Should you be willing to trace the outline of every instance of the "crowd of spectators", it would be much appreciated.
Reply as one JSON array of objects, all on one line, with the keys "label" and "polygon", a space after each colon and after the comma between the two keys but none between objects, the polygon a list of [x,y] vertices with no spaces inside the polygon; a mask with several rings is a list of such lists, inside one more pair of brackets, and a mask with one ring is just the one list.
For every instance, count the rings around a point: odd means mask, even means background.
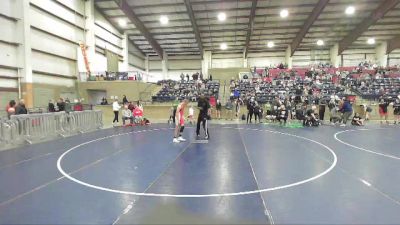
[{"label": "crowd of spectators", "polygon": [[[231,95],[226,107],[229,112],[232,108],[236,108],[236,116],[240,115],[240,105],[246,106],[247,110],[247,117],[242,114],[242,119],[251,122],[253,114],[256,120],[264,117],[273,121],[278,121],[285,124],[288,119],[298,119],[303,121],[303,125],[310,126],[317,126],[320,122],[324,120],[325,111],[329,109],[330,120],[332,124],[338,124],[345,125],[349,120],[354,125],[363,125],[364,121],[358,113],[351,119],[353,112],[352,101],[355,96],[352,91],[357,90],[361,91],[374,90],[374,98],[380,98],[385,102],[391,102],[395,110],[395,117],[400,113],[400,107],[393,105],[400,101],[397,97],[400,93],[399,87],[400,83],[399,78],[393,78],[393,75],[397,73],[391,69],[375,67],[373,71],[367,64],[342,71],[338,70],[331,70],[329,73],[325,68],[333,68],[329,65],[323,64],[306,71],[303,76],[294,70],[290,70],[283,71],[273,77],[267,73],[265,76],[252,76],[258,78],[237,80],[232,79],[230,83]],[[368,115],[367,111],[371,108],[364,105],[365,115]],[[388,119],[382,113],[381,119]],[[379,110],[383,107],[381,103]]]},{"label": "crowd of spectators", "polygon": [[90,75],[88,81],[110,81],[123,80],[142,81],[144,76],[145,75],[140,72],[135,72],[137,71],[131,72],[113,72],[103,71],[105,72],[100,72],[93,74]]},{"label": "crowd of spectators", "polygon": [[162,89],[154,96],[152,96],[152,102],[164,102],[173,101],[179,99],[186,98],[193,102],[196,102],[200,95],[204,95],[205,97],[218,99],[220,85],[219,81],[212,80],[212,76],[210,74],[210,79],[203,79],[202,73],[197,73],[192,75],[192,80],[188,79],[190,78],[188,74],[187,75],[181,74],[181,81],[167,80],[162,80],[156,83],[162,86]]}]

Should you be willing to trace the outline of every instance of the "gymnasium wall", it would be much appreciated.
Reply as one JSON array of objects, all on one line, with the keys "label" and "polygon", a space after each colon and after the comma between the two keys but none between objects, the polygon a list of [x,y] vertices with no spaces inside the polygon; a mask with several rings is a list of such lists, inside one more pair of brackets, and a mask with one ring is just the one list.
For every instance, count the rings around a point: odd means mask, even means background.
[{"label": "gymnasium wall", "polygon": [[400,65],[400,49],[397,49],[393,51],[388,55],[388,62],[389,66],[391,66]]},{"label": "gymnasium wall", "polygon": [[30,7],[29,12],[31,27],[30,33],[31,49],[32,47],[31,55],[33,84],[38,84],[57,85],[69,87],[74,87],[77,76],[77,53],[79,42],[84,40],[85,25],[84,12],[84,2],[79,0],[72,1],[30,0]]},{"label": "gymnasium wall", "polygon": [[138,100],[144,97],[146,101],[151,100],[151,95],[139,96],[144,92],[154,94],[155,90],[160,87],[155,84],[132,81],[99,81],[97,82],[82,82],[78,83],[79,95],[86,100],[87,103],[91,101],[90,91],[103,91],[105,94],[109,102],[111,96],[118,96],[118,99],[121,100],[123,95],[127,96],[128,100]]},{"label": "gymnasium wall", "polygon": [[330,62],[330,51],[329,49],[321,50],[318,49],[314,50],[304,50],[298,49],[294,54],[292,58],[292,66],[295,67],[305,67],[310,65],[311,64],[317,64],[321,62],[323,63]]},{"label": "gymnasium wall", "polygon": [[249,53],[248,56],[248,66],[251,67],[262,67],[278,65],[281,63],[285,63],[285,52],[278,51],[276,52],[267,52],[253,53]]},{"label": "gymnasium wall", "polygon": [[22,16],[16,1],[10,0],[4,0],[1,2],[0,13],[0,73],[0,110],[4,109],[5,104],[10,99],[14,99],[18,98],[18,68],[23,65],[18,61],[18,51],[22,46],[22,38],[19,34],[18,25],[18,21]]},{"label": "gymnasium wall", "polygon": [[91,63],[91,70],[95,72],[112,71],[116,68],[108,68],[108,64],[106,53],[107,51],[115,55],[116,59],[119,63],[118,67],[124,67],[120,64],[124,61],[123,50],[123,37],[97,10],[95,10],[94,13],[95,24],[94,28],[95,42],[95,60],[88,59]]},{"label": "gymnasium wall", "polygon": [[376,60],[375,52],[375,48],[364,48],[362,49],[353,48],[345,50],[342,54],[343,60],[343,66],[355,66],[359,64],[361,62],[368,61],[375,62]]}]

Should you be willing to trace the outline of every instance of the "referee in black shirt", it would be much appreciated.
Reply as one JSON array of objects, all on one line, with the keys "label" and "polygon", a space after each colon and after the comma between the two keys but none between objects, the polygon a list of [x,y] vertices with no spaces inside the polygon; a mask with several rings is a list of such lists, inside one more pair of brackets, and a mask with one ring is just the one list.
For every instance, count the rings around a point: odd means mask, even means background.
[{"label": "referee in black shirt", "polygon": [[210,119],[210,109],[211,107],[209,102],[208,99],[206,99],[204,95],[201,95],[198,101],[198,107],[200,111],[198,116],[196,132],[198,138],[200,134],[200,124],[203,123],[203,128],[205,132],[205,139],[209,139],[209,134],[208,129],[207,120]]}]

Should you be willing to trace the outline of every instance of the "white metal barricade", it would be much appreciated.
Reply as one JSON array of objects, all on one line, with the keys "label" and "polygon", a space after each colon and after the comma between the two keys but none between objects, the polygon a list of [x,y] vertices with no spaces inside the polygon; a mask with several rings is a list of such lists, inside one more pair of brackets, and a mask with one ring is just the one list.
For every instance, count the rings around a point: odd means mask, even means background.
[{"label": "white metal barricade", "polygon": [[37,141],[49,139],[59,136],[63,136],[63,137],[79,133],[91,131],[102,128],[102,111],[95,111],[89,110],[87,111],[80,111],[67,113],[63,112],[36,114],[12,115],[10,120],[4,121],[0,121],[0,131],[1,133],[0,142],[7,142],[11,141],[19,143],[24,141],[30,143]]}]

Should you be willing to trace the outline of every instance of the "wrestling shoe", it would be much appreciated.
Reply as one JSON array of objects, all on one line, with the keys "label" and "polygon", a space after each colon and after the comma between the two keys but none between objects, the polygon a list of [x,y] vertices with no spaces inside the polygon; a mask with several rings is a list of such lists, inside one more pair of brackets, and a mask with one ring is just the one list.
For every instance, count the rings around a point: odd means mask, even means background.
[{"label": "wrestling shoe", "polygon": [[180,142],[185,142],[187,140],[182,137],[178,137],[177,141],[178,140]]}]

